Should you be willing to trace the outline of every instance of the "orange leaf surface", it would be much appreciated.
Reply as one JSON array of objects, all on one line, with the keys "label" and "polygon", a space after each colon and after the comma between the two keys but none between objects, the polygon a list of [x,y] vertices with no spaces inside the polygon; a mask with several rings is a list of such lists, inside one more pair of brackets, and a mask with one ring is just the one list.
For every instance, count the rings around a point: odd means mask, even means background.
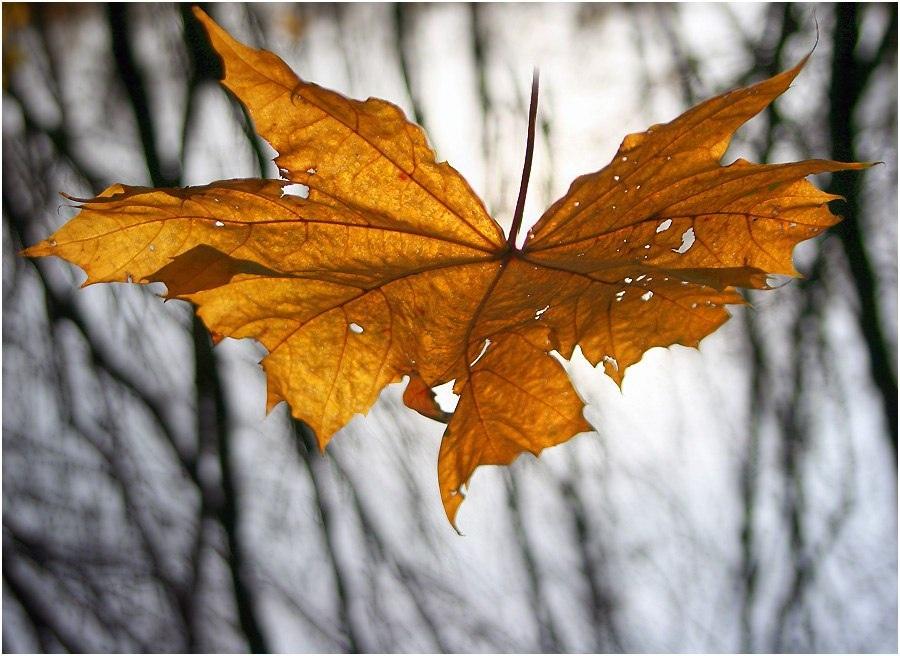
[{"label": "orange leaf surface", "polygon": [[[719,163],[735,130],[786,90],[805,62],[771,79],[708,100],[669,123],[627,136],[610,166],[580,178],[537,222],[520,250],[513,247],[461,175],[446,163],[437,163],[423,132],[394,105],[377,99],[358,102],[299,79],[277,56],[239,44],[202,12],[196,10],[225,66],[224,84],[246,105],[260,135],[274,147],[284,180],[230,180],[181,190],[114,186],[82,204],[79,214],[47,240],[26,250],[28,256],[58,255],[85,269],[88,283],[120,281],[165,282],[168,296],[191,301],[213,335],[257,339],[269,352],[261,363],[267,373],[269,408],[286,399],[294,415],[312,426],[321,447],[356,414],[368,412],[384,386],[410,376],[404,402],[424,415],[447,423],[437,466],[441,498],[452,524],[472,472],[483,464],[507,464],[524,451],[535,454],[591,428],[582,416],[583,405],[553,352],[569,359],[576,345],[620,385],[626,369],[653,346],[695,345],[729,318],[725,306],[744,302],[735,287],[765,288],[767,273],[794,275],[792,247],[837,222],[826,206],[834,198],[804,180],[807,175],[866,166],[820,160],[774,165]],[[438,408],[430,388],[453,380],[460,400],[452,416]],[[283,192],[293,182],[308,186],[307,198]]]}]

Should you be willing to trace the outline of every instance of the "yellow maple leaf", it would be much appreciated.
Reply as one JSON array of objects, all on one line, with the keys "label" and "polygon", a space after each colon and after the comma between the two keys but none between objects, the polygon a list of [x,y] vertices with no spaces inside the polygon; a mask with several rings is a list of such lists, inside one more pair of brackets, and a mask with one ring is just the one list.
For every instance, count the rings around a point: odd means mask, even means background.
[{"label": "yellow maple leaf", "polygon": [[[867,166],[821,160],[767,166],[743,161],[719,165],[734,130],[784,92],[805,63],[759,84],[710,99],[671,122],[626,137],[610,166],[582,177],[539,220],[520,249],[514,245],[521,211],[507,237],[460,174],[446,163],[437,163],[421,128],[407,121],[400,109],[382,100],[355,101],[298,78],[279,57],[238,43],[201,11],[196,10],[224,64],[224,85],[246,105],[260,135],[274,147],[284,180],[231,180],[182,189],[153,189],[115,185],[82,204],[80,213],[47,240],[24,251],[29,256],[58,255],[85,269],[89,283],[129,280],[166,283],[168,297],[191,301],[215,337],[254,338],[265,346],[269,407],[286,399],[294,415],[312,426],[321,447],[356,414],[368,411],[385,385],[411,377],[404,399],[411,408],[448,424],[440,450],[438,473],[442,502],[452,524],[472,473],[481,464],[508,464],[525,450],[534,454],[591,428],[582,416],[583,407],[554,351],[568,359],[576,346],[620,384],[625,370],[653,346],[695,345],[729,318],[725,305],[743,303],[735,287],[765,288],[768,273],[794,275],[792,248],[836,222],[826,203],[835,199],[804,180],[807,175]],[[438,408],[430,389],[452,380],[460,401],[452,416]],[[285,185],[306,184],[308,198],[284,193]]]}]

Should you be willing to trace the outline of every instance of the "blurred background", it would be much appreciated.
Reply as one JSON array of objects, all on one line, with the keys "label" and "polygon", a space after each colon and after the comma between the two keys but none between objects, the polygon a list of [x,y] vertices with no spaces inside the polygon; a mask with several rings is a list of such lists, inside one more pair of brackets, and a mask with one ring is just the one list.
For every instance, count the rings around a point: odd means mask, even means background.
[{"label": "blurred background", "polygon": [[266,417],[261,346],[227,339],[215,348],[185,302],[161,302],[157,289],[118,284],[79,289],[84,273],[55,259],[29,261],[15,255],[75,215],[61,192],[88,198],[112,183],[177,186],[241,177],[277,177],[270,148],[256,137],[242,108],[217,85],[218,64],[187,5],[3,4],[3,638],[3,651],[656,652],[896,652],[897,641],[897,4],[209,5],[206,10],[239,39],[276,52],[303,77],[356,98],[385,97],[426,128],[436,152],[462,172],[505,228],[510,224],[521,169],[531,68],[541,67],[539,130],[525,222],[534,221],[576,176],[605,166],[624,135],[673,118],[700,99],[786,70],[816,46],[809,64],[785,96],[741,130],[726,158],[772,163],[812,157],[883,162],[866,172],[821,176],[814,182],[847,199],[832,206],[846,221],[795,252],[802,278],[750,296],[751,303],[698,349],[653,349],[626,375],[622,391],[577,356],[568,366],[595,431],[505,469],[480,468],[459,516],[461,538],[445,520],[435,477],[442,426],[403,408],[400,385],[389,387],[367,417],[354,419],[321,456],[283,404]]}]

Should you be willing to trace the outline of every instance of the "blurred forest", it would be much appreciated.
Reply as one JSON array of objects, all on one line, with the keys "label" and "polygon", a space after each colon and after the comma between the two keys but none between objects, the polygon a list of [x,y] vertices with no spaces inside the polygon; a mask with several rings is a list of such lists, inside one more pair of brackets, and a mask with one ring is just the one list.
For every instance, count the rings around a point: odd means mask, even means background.
[{"label": "blurred forest", "polygon": [[699,350],[655,349],[627,373],[623,390],[577,357],[568,367],[596,431],[506,469],[479,469],[460,517],[462,538],[445,522],[434,466],[442,427],[402,408],[399,385],[388,389],[368,417],[355,419],[322,454],[282,405],[266,418],[261,346],[227,339],[216,348],[186,303],[159,301],[158,289],[119,284],[79,288],[84,273],[52,258],[31,262],[16,255],[75,214],[60,192],[89,198],[110,184],[177,186],[238,177],[277,177],[270,148],[256,137],[242,108],[217,85],[219,65],[188,5],[3,4],[3,651],[8,652],[218,652],[222,651],[437,652],[895,652],[897,648],[897,4],[547,5],[382,4],[209,5],[206,10],[239,39],[276,52],[303,77],[357,98],[386,97],[425,127],[438,154],[466,175],[494,215],[508,226],[520,175],[531,67],[542,67],[539,131],[528,211],[533,220],[578,175],[604,167],[624,135],[671,119],[702,98],[789,69],[816,44],[812,60],[787,94],[739,133],[728,155],[762,162],[812,158],[883,162],[864,172],[819,176],[816,183],[847,199],[832,206],[846,220],[795,253],[803,278],[759,294]]}]

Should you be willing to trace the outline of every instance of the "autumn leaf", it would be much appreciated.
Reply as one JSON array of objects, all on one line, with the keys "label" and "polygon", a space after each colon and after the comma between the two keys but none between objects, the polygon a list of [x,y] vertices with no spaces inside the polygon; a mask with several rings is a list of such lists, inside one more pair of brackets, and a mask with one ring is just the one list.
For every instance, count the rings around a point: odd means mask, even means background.
[{"label": "autumn leaf", "polygon": [[[404,403],[426,416],[447,423],[437,466],[441,499],[452,524],[474,469],[485,464],[508,464],[524,451],[535,454],[591,428],[582,415],[583,407],[558,358],[570,358],[576,346],[620,385],[626,369],[654,346],[695,345],[729,318],[725,305],[743,303],[736,287],[765,289],[768,274],[794,275],[792,248],[837,222],[826,206],[834,199],[805,180],[808,175],[866,166],[822,160],[783,164],[720,163],[734,131],[785,91],[806,62],[769,80],[710,99],[671,122],[625,138],[611,165],[577,179],[529,231],[523,247],[514,246],[520,213],[507,237],[461,175],[448,164],[437,162],[421,128],[407,121],[400,109],[382,100],[355,101],[298,78],[276,55],[239,44],[200,10],[196,10],[224,64],[224,84],[248,109],[259,134],[275,148],[283,180],[230,180],[181,189],[155,189],[115,185],[82,204],[79,214],[47,240],[24,251],[29,256],[57,255],[85,269],[88,283],[123,281],[166,283],[168,297],[190,301],[215,337],[256,338],[269,352],[262,362],[268,381],[268,408],[287,400],[293,415],[311,425],[321,447],[357,413],[367,413],[385,386],[409,377]],[[451,381],[460,400],[454,413],[445,413],[435,402],[432,387]],[[308,188],[307,198],[285,193],[285,186],[300,183]]]}]

